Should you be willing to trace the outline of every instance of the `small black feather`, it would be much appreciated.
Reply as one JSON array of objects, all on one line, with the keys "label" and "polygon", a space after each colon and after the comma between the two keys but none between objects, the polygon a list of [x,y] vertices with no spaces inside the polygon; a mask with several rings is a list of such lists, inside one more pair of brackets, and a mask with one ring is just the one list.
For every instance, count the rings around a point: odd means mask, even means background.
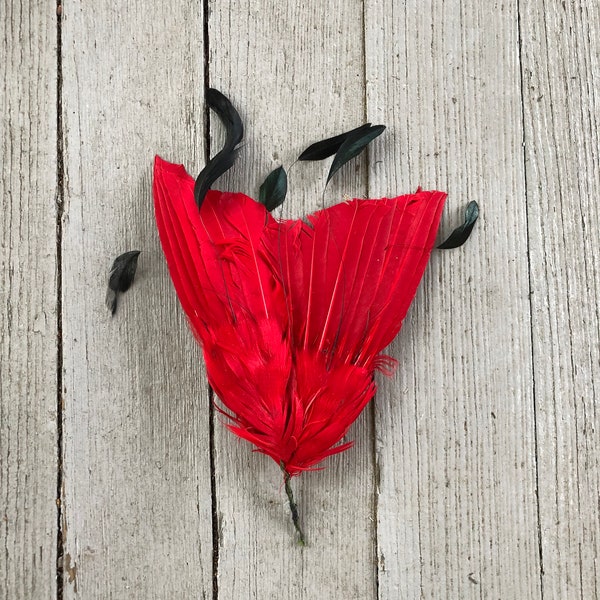
[{"label": "small black feather", "polygon": [[209,107],[215,111],[226,128],[226,138],[223,147],[207,164],[197,177],[195,184],[194,193],[197,206],[200,208],[208,190],[217,179],[232,167],[236,156],[236,147],[243,138],[244,128],[239,114],[227,97],[214,88],[209,88],[206,97],[206,101]]},{"label": "small black feather", "polygon": [[366,130],[357,129],[353,134],[347,136],[339,148],[335,156],[328,175],[326,184],[330,181],[334,174],[346,163],[360,154],[370,142],[383,133],[386,127],[382,125],[369,126]]},{"label": "small black feather", "polygon": [[304,150],[298,158],[299,161],[316,161],[325,159],[335,154],[339,149],[342,144],[349,136],[364,132],[366,132],[371,127],[371,123],[367,123],[357,128],[324,140],[314,143]]},{"label": "small black feather", "polygon": [[452,249],[462,246],[467,241],[478,218],[479,214],[479,208],[477,202],[471,201],[466,207],[464,223],[455,229],[444,242],[437,246],[438,249]]},{"label": "small black feather", "polygon": [[114,261],[111,267],[109,274],[108,288],[106,296],[106,305],[113,315],[116,313],[118,294],[126,292],[131,286],[133,282],[137,268],[138,257],[141,251],[128,251],[118,256]]},{"label": "small black feather", "polygon": [[259,201],[271,212],[283,203],[287,192],[287,174],[282,165],[269,174],[259,189]]}]

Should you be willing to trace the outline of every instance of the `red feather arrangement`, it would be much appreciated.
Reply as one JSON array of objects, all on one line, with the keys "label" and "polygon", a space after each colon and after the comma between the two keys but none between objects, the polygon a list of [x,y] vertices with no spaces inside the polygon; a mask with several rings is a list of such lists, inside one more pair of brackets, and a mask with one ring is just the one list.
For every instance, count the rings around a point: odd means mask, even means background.
[{"label": "red feather arrangement", "polygon": [[[306,221],[275,220],[263,205],[240,193],[228,193],[210,190],[210,184],[233,163],[235,146],[244,135],[239,115],[223,95],[212,89],[207,100],[229,127],[225,148],[211,160],[196,181],[180,166],[155,158],[153,189],[157,226],[174,285],[195,336],[203,348],[209,382],[223,405],[218,409],[228,418],[229,429],[272,458],[282,468],[294,523],[303,540],[289,478],[314,467],[326,457],[348,449],[353,442],[341,442],[349,428],[375,394],[374,371],[390,372],[396,361],[382,353],[398,333],[424,271],[434,243],[446,195],[438,191],[422,191],[390,199],[348,201],[310,215]],[[385,128],[368,124],[347,133],[313,145],[302,154],[299,160],[318,159],[337,153],[329,176]],[[445,248],[460,245],[468,236],[477,216],[477,205],[471,202],[466,221],[445,243]],[[284,169],[278,169],[270,177],[274,182]]]},{"label": "red feather arrangement", "polygon": [[317,212],[304,221],[275,221],[263,205],[242,194],[209,191],[199,211],[194,200],[194,180],[183,167],[155,158],[153,189],[158,230],[173,282],[192,329],[203,348],[209,382],[224,406],[231,431],[252,443],[279,464],[288,478],[316,465],[326,457],[350,448],[352,442],[338,444],[375,392],[374,370],[386,371],[394,361],[380,353],[396,336],[420,281],[434,243],[446,194],[434,191],[380,200],[354,200]]},{"label": "red feather arrangement", "polygon": [[375,392],[374,370],[387,368],[393,360],[380,353],[396,337],[421,278],[433,246],[446,194],[439,192],[424,192],[382,200],[353,200],[313,214],[305,221],[275,221],[263,206],[245,195],[209,191],[199,211],[193,196],[194,181],[181,165],[174,165],[156,157],[154,173],[155,210],[160,237],[175,287],[193,330],[203,348],[209,382],[220,399],[231,422],[228,428],[274,459],[291,477],[314,466],[328,456],[347,449],[352,442],[337,445]]}]

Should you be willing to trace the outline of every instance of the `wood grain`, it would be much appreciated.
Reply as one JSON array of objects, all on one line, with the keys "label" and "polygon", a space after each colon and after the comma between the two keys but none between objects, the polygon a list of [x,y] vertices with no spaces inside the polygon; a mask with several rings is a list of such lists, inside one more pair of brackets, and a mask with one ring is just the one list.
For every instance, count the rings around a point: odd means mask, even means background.
[{"label": "wood grain", "polygon": [[600,8],[597,3],[548,1],[542,2],[522,1],[523,79],[524,89],[526,162],[531,267],[533,331],[539,468],[540,525],[542,534],[543,584],[545,598],[599,598],[598,561],[600,550],[600,468],[598,399],[600,395],[600,320],[597,307],[600,301],[600,264],[598,257],[600,218],[597,201],[600,194],[600,94]]},{"label": "wood grain", "polygon": [[[186,164],[193,173],[203,161],[203,73],[202,16],[200,3],[131,2],[122,6],[103,0],[91,4],[70,2],[63,4],[63,105],[65,156],[65,206],[63,247],[64,436],[65,598],[210,598],[212,591],[212,541],[208,395],[200,354],[189,332],[169,279],[155,229],[151,191],[151,170],[154,154]],[[112,319],[104,304],[108,270],[116,255],[131,249],[142,250],[135,286],[123,297]]]},{"label": "wood grain", "polygon": [[[365,599],[375,598],[372,425],[370,410],[366,410],[349,434],[357,443],[352,450],[326,461],[324,471],[305,474],[293,481],[308,542],[305,548],[297,547],[279,469],[271,460],[251,452],[251,446],[234,438],[219,421],[215,424],[217,497],[220,528],[218,575],[219,597],[272,599],[325,598]],[[226,92],[239,107],[247,129],[246,141],[233,172],[218,183],[218,187],[257,195],[259,185],[271,170],[283,163],[287,168],[308,144],[364,123],[364,83],[362,2],[335,0],[329,3],[266,0],[228,4],[209,2],[210,84]],[[365,157],[361,158],[332,181],[323,200],[322,194],[329,163],[297,164],[291,169],[288,198],[280,215],[297,217],[348,196],[363,196],[366,191]],[[217,133],[213,146],[218,148],[220,131],[213,125],[211,131]]]},{"label": "wood grain", "polygon": [[0,166],[0,200],[2,208],[0,223],[0,295],[2,302],[0,313],[1,348],[0,353],[0,597],[13,600],[34,598],[47,599],[56,597],[57,505],[57,416],[56,204],[57,200],[56,139],[56,16],[53,4],[39,2],[21,3],[6,2],[2,14],[2,66],[0,70],[0,144],[2,160]]},{"label": "wood grain", "polygon": [[462,220],[465,203],[476,199],[483,213],[472,238],[462,249],[434,253],[422,286],[398,340],[389,351],[401,361],[393,380],[382,381],[376,404],[377,465],[380,477],[377,507],[380,598],[540,598],[535,467],[535,447],[525,192],[523,161],[517,3],[430,0],[398,2],[366,0],[368,119],[387,123],[390,127],[386,145],[373,149],[369,194],[374,197],[413,190],[418,186],[448,190],[449,198],[441,232],[446,233]]},{"label": "wood grain", "polygon": [[[92,4],[64,2],[59,29],[54,3],[4,3],[0,133],[1,265],[0,446],[0,599],[58,598],[369,599],[426,598],[598,598],[600,464],[597,399],[600,379],[600,212],[596,206],[600,190],[600,7],[594,2],[551,0],[372,0],[215,2],[204,16],[201,3],[135,1],[119,5],[103,0]],[[255,196],[264,177],[279,164],[289,165],[308,144],[370,120],[388,125],[386,133],[323,190],[329,163],[297,164],[291,169],[288,198],[278,216],[297,217],[346,197],[395,195],[422,186],[450,192],[440,238],[460,222],[467,201],[478,200],[483,216],[463,249],[435,253],[399,338],[388,351],[401,361],[393,379],[379,378],[380,392],[350,432],[356,447],[293,481],[309,546],[297,548],[278,466],[227,432],[215,417],[212,458],[209,395],[202,359],[175,296],[155,231],[151,194],[151,163],[156,152],[197,172],[204,163],[204,17],[208,18],[208,80],[238,105],[247,131],[236,167],[216,185]],[[112,319],[103,303],[109,268],[118,253],[142,249],[136,281]],[[62,425],[61,541],[56,504],[60,429]],[[56,584],[57,548],[63,545],[64,591]],[[222,127],[210,118],[211,151],[221,146]],[[57,416],[57,389],[62,381],[63,414]]]}]

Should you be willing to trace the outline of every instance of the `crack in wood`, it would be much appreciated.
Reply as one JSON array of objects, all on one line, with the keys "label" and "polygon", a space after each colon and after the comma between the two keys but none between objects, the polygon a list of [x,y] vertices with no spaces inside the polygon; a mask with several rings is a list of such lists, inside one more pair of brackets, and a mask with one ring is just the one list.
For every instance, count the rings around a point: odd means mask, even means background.
[{"label": "crack in wood", "polygon": [[[544,599],[544,564],[542,534],[541,512],[539,492],[540,481],[539,464],[540,460],[536,386],[536,362],[534,336],[533,329],[530,325],[531,365],[532,379],[531,383],[534,446],[535,454],[534,464],[535,468],[535,484],[537,531],[537,536],[539,567],[540,597]],[[523,52],[521,8],[521,0],[517,0],[516,10],[517,14],[517,34],[519,65],[521,112],[522,148],[525,206],[526,224],[529,224],[528,199],[528,189],[529,191],[525,118],[525,86]],[[532,299],[533,289],[531,259],[531,244],[528,225],[525,229],[527,255],[529,294],[529,314],[530,324],[533,324],[533,303]]]}]

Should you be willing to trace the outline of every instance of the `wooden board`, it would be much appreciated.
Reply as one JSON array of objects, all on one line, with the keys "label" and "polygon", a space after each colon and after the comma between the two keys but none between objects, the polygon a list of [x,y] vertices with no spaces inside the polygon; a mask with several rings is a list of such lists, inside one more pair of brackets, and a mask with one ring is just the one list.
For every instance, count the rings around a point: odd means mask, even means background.
[{"label": "wooden board", "polygon": [[[335,0],[331,3],[262,0],[238,3],[188,3],[133,2],[117,6],[104,0],[91,4],[66,2],[58,28],[55,5],[5,3],[3,45],[0,193],[4,217],[0,226],[2,282],[0,389],[0,599],[211,598],[395,600],[399,598],[598,598],[597,556],[600,552],[598,419],[596,407],[600,372],[599,159],[600,6],[582,1]],[[214,118],[204,127],[204,89],[207,81],[230,96],[242,113],[247,135],[236,166],[217,186],[256,196],[261,182],[276,165],[288,166],[309,143],[370,120],[388,125],[385,135],[322,190],[329,164],[297,164],[291,169],[288,199],[277,215],[297,217],[346,197],[395,195],[422,186],[450,192],[441,237],[459,223],[467,201],[478,200],[483,216],[464,249],[435,253],[401,334],[389,351],[401,361],[393,379],[379,378],[379,396],[351,430],[357,446],[293,482],[309,544],[297,548],[279,469],[225,430],[218,416],[211,422],[204,364],[175,297],[155,230],[151,193],[151,164],[156,152],[197,172],[204,163],[206,134],[213,152],[221,145],[222,129]],[[118,253],[142,249],[136,282],[111,318],[103,301],[110,264]],[[61,511],[57,514],[57,482],[62,481]]]},{"label": "wooden board", "polygon": [[[197,170],[203,161],[203,72],[202,15],[200,3],[131,2],[122,6],[103,0],[91,4],[74,2],[63,5],[63,113],[65,132],[65,205],[63,251],[64,431],[65,598],[208,598],[212,592],[212,538],[208,392],[200,356],[175,297],[156,235],[151,192],[151,171],[154,153]],[[116,255],[131,249],[142,250],[135,286],[123,297],[114,318],[103,305],[109,267]]]},{"label": "wooden board", "polygon": [[412,191],[418,186],[448,190],[449,199],[441,231],[447,233],[462,220],[465,204],[475,199],[483,212],[472,238],[462,249],[434,253],[422,286],[404,328],[390,352],[401,359],[396,378],[384,381],[376,403],[377,466],[380,477],[377,507],[380,598],[540,598],[535,466],[535,449],[524,166],[523,161],[517,3],[436,0],[399,2],[366,0],[368,120],[387,122],[390,128],[386,146],[373,148],[370,196]]},{"label": "wooden board", "polygon": [[599,598],[598,561],[600,550],[600,456],[598,443],[600,382],[599,314],[600,290],[600,213],[597,205],[600,192],[600,93],[600,8],[597,3],[548,1],[542,4],[529,0],[522,3],[523,74],[530,247],[538,457],[538,484],[544,595],[548,598]]},{"label": "wooden board", "polygon": [[0,144],[2,160],[0,166],[0,201],[2,208],[0,223],[0,295],[2,302],[0,313],[1,348],[0,353],[0,597],[13,600],[54,598],[56,593],[57,508],[57,354],[56,205],[57,201],[56,134],[56,14],[52,3],[33,2],[24,4],[6,2],[2,14],[2,61],[0,89]]},{"label": "wooden board", "polygon": [[[327,461],[323,471],[304,474],[293,482],[308,543],[304,550],[296,545],[279,467],[269,459],[251,452],[251,446],[234,438],[217,419],[215,427],[217,500],[220,525],[218,580],[219,598],[293,599],[323,597],[367,600],[375,597],[372,426],[371,415],[368,409],[349,433],[357,443],[351,451]],[[364,83],[362,2],[337,0],[329,3],[284,1],[209,3],[209,72],[211,85],[225,91],[239,107],[247,129],[246,141],[234,170],[218,186],[256,196],[260,184],[271,170],[283,163],[286,169],[308,144],[364,123]],[[281,215],[298,217],[323,206],[322,193],[329,164],[297,164],[291,169],[288,196]],[[347,169],[327,187],[324,203],[329,206],[346,196],[363,196],[366,191],[365,157]],[[219,134],[212,147],[220,146]]]}]

